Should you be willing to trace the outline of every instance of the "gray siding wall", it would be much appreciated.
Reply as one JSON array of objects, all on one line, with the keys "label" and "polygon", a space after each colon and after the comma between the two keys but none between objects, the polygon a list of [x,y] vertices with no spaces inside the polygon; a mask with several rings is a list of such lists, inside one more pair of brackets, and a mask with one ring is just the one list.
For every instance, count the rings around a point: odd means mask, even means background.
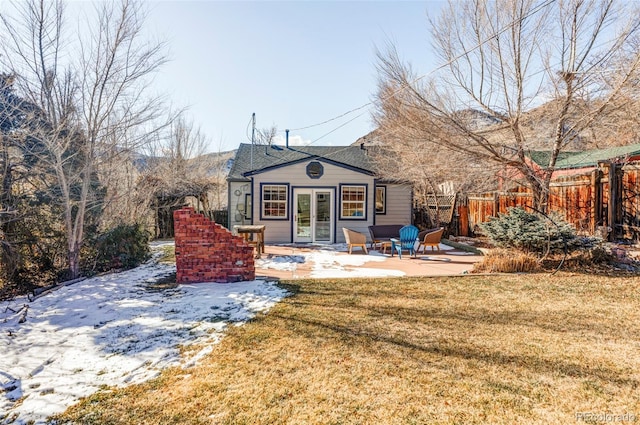
[{"label": "gray siding wall", "polygon": [[229,229],[233,231],[233,225],[251,224],[251,220],[244,217],[246,195],[251,193],[251,186],[249,182],[230,182],[229,185]]},{"label": "gray siding wall", "polygon": [[[344,242],[342,227],[347,227],[353,230],[368,234],[368,226],[373,224],[374,198],[375,194],[373,177],[359,172],[336,166],[320,161],[324,168],[323,176],[314,180],[306,175],[306,167],[311,160],[297,164],[280,168],[253,176],[253,191],[254,195],[253,210],[253,224],[265,224],[265,240],[269,243],[287,243],[292,241],[292,226],[291,221],[293,217],[291,209],[293,188],[297,187],[314,188],[335,188],[334,211],[335,226],[334,230],[335,238],[334,242],[339,243]],[[260,185],[265,183],[280,184],[289,184],[289,198],[288,202],[289,214],[288,220],[261,220],[260,213]],[[339,220],[340,208],[339,201],[341,184],[367,185],[367,210],[366,220],[360,219],[351,219]]]},{"label": "gray siding wall", "polygon": [[376,224],[380,225],[393,224],[411,224],[412,218],[412,189],[410,185],[402,184],[379,184],[382,186],[386,186],[386,214],[376,214]]}]

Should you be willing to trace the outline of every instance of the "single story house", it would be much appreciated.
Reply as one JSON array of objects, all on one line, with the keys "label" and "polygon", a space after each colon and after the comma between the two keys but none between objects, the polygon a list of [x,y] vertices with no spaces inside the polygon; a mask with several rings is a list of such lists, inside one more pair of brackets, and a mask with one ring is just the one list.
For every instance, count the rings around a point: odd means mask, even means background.
[{"label": "single story house", "polygon": [[364,145],[336,146],[289,146],[241,144],[227,178],[228,186],[229,230],[235,225],[265,225],[265,243],[341,243],[345,241],[342,229],[344,227],[363,233],[369,238],[368,226],[376,224],[410,224],[412,219],[412,189],[410,184],[386,181],[377,176],[375,164],[369,151]]}]

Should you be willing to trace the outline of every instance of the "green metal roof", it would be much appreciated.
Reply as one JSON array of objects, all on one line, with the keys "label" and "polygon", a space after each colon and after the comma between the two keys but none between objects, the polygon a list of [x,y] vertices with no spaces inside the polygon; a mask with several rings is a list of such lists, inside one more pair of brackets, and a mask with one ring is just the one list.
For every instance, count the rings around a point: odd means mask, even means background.
[{"label": "green metal roof", "polygon": [[[548,166],[551,155],[551,151],[529,151],[528,156],[538,165],[543,168]],[[560,152],[558,156],[558,161],[563,160],[580,152]]]},{"label": "green metal roof", "polygon": [[367,148],[363,149],[359,146],[294,146],[286,147],[278,145],[262,145],[240,144],[228,177],[229,180],[246,180],[249,175],[307,160],[317,160],[331,163],[348,168],[354,169],[363,173],[373,175],[373,163],[367,152]]},{"label": "green metal roof", "polygon": [[[632,144],[630,145],[622,146],[578,152],[561,152],[558,157],[555,169],[562,169],[581,168],[597,166],[598,162],[609,160],[623,159],[630,156],[640,155],[640,144]],[[544,168],[548,166],[551,152],[547,151],[532,151],[528,153],[530,157],[535,163]]]}]

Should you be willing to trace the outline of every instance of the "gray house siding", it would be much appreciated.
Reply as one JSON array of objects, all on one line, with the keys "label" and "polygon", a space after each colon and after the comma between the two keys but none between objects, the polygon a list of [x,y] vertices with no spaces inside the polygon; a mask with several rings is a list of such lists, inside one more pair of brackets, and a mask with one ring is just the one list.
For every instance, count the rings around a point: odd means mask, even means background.
[{"label": "gray house siding", "polygon": [[380,183],[379,185],[386,187],[386,200],[385,204],[386,210],[384,214],[376,214],[375,224],[379,225],[394,224],[411,224],[412,220],[412,214],[411,210],[412,200],[412,187],[406,184]]},{"label": "gray house siding", "polygon": [[251,224],[252,217],[250,211],[246,208],[251,206],[247,204],[247,200],[252,200],[251,184],[250,182],[236,181],[231,181],[228,186],[229,188],[229,198],[228,202],[229,210],[229,229],[233,229],[233,225]]},{"label": "gray house siding", "polygon": [[[375,224],[409,224],[411,220],[412,191],[410,186],[396,183],[383,183],[385,192],[385,209],[383,213],[376,213],[376,183],[375,166],[367,149],[354,146],[340,147],[320,146],[298,147],[266,146],[259,147],[243,144],[239,148],[228,177],[229,197],[229,227],[244,224],[265,225],[265,242],[271,243],[309,242],[326,243],[345,243],[342,227],[346,227],[369,236],[368,226]],[[344,193],[345,199],[344,206],[341,202]]]},{"label": "gray house siding", "polygon": [[[253,224],[265,224],[265,240],[274,243],[288,243],[294,240],[293,231],[294,207],[294,194],[297,189],[326,189],[333,194],[332,211],[335,224],[332,228],[332,242],[345,242],[341,227],[348,227],[357,231],[368,232],[368,226],[373,223],[374,180],[373,176],[317,160],[310,160],[253,175],[252,188],[255,200],[253,204]],[[261,213],[261,188],[265,185],[288,185],[287,214],[286,219],[275,219],[265,218]],[[351,218],[340,218],[340,188],[345,185],[365,186],[367,196],[365,208],[366,212],[364,216]],[[312,178],[307,175],[306,167],[312,162],[320,162],[324,169],[321,178]]]}]

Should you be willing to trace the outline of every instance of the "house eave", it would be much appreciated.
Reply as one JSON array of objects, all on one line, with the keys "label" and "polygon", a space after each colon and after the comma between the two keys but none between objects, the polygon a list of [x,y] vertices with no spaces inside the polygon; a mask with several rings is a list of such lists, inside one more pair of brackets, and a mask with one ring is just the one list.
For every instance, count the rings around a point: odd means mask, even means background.
[{"label": "house eave", "polygon": [[376,175],[373,171],[353,166],[337,161],[336,161],[319,156],[307,156],[309,157],[301,158],[296,160],[261,168],[243,173],[243,176],[247,177],[267,172],[297,164],[309,161],[319,161],[339,167],[371,176]]}]

